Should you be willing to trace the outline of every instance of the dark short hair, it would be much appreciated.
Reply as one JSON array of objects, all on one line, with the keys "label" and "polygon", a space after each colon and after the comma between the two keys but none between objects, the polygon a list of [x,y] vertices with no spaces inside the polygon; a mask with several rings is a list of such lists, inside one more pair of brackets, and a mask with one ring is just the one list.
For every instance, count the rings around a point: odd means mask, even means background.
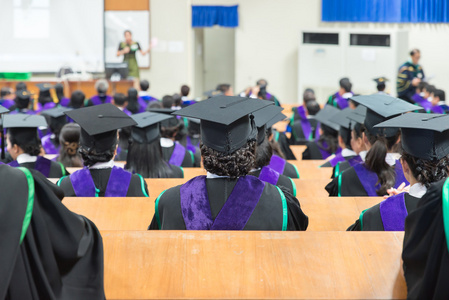
[{"label": "dark short hair", "polygon": [[440,89],[436,89],[433,93],[434,93],[434,97],[439,97],[440,101],[445,101],[445,94],[444,90]]},{"label": "dark short hair", "polygon": [[125,30],[124,32],[124,36],[127,32],[128,33],[132,35],[132,32],[129,30]]},{"label": "dark short hair", "polygon": [[181,94],[182,96],[186,96],[188,95],[190,91],[190,87],[186,85],[182,85],[181,88]]},{"label": "dark short hair", "polygon": [[173,106],[174,102],[174,101],[173,97],[169,95],[165,95],[162,99],[162,104],[163,108],[171,108]]},{"label": "dark short hair", "polygon": [[308,114],[311,115],[316,115],[321,109],[320,105],[315,101],[313,100],[306,102],[306,106]]},{"label": "dark short hair", "polygon": [[226,93],[230,88],[232,86],[229,84],[219,84],[216,88],[216,90],[222,92],[222,93]]},{"label": "dark short hair", "polygon": [[147,91],[149,89],[150,85],[149,81],[147,80],[141,80],[140,83],[140,89],[143,91]]},{"label": "dark short hair", "polygon": [[346,78],[342,78],[339,83],[341,88],[343,88],[346,92],[350,92],[352,88],[352,84],[349,79],[349,78],[344,77]]},{"label": "dark short hair", "polygon": [[113,98],[114,98],[114,103],[119,106],[123,106],[127,100],[126,96],[122,93],[116,93]]},{"label": "dark short hair", "polygon": [[79,108],[84,106],[85,96],[85,94],[80,90],[75,90],[72,94],[70,99],[69,106],[73,108]]},{"label": "dark short hair", "polygon": [[267,86],[268,84],[267,80],[263,79],[259,79],[256,83],[256,85],[260,86],[263,85]]},{"label": "dark short hair", "polygon": [[305,90],[303,94],[303,100],[306,104],[308,101],[312,101],[316,100],[315,94],[313,89],[308,88],[306,89]]},{"label": "dark short hair", "polygon": [[2,87],[4,88],[1,88],[0,93],[0,97],[4,97],[11,94],[11,92],[10,88],[6,87]]}]

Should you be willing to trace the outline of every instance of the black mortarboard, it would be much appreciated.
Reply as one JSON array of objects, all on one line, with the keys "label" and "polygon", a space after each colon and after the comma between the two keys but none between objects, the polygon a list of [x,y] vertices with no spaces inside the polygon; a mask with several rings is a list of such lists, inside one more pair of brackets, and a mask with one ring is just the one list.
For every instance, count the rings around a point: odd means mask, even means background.
[{"label": "black mortarboard", "polygon": [[61,107],[57,107],[51,109],[45,110],[41,112],[41,115],[45,116],[49,125],[54,133],[58,133],[61,128],[68,122],[67,117],[64,112],[71,110],[71,108]]},{"label": "black mortarboard", "polygon": [[281,113],[278,113],[278,114],[267,122],[266,127],[268,128],[272,127],[275,124],[286,119],[287,117],[287,116]]},{"label": "black mortarboard", "polygon": [[29,100],[31,96],[31,93],[29,91],[23,90],[21,90],[16,92],[16,98],[20,100]]},{"label": "black mortarboard", "polygon": [[352,112],[353,110],[349,107],[339,111],[338,113],[332,116],[331,115],[330,121],[334,123],[335,123],[341,127],[348,129],[351,127],[351,121],[348,117]]},{"label": "black mortarboard", "polygon": [[6,108],[0,105],[0,126],[1,144],[1,159],[5,159],[4,142],[3,125],[3,120],[2,116],[5,112],[6,113],[10,111]]},{"label": "black mortarboard", "polygon": [[131,136],[134,142],[141,144],[149,144],[151,143],[160,137],[160,122],[168,119],[173,118],[173,116],[165,114],[154,113],[150,112],[145,112],[137,114],[131,116],[137,123],[137,125],[133,126]]},{"label": "black mortarboard", "polygon": [[100,153],[109,150],[117,142],[117,130],[124,127],[132,126],[137,124],[132,118],[118,108],[111,104],[109,103],[67,111],[64,113],[80,125],[81,129],[80,145],[89,149],[94,148]]},{"label": "black mortarboard", "polygon": [[194,118],[187,118],[188,120],[188,128],[190,132],[195,132],[199,133],[200,131],[200,126],[201,120]]},{"label": "black mortarboard", "polygon": [[174,127],[180,124],[180,122],[176,117],[171,114],[176,111],[170,108],[150,108],[146,110],[154,113],[165,114],[171,116],[171,118],[167,118],[163,120],[162,119],[161,126],[166,127]]},{"label": "black mortarboard", "polygon": [[184,108],[174,113],[176,115],[201,119],[201,140],[207,146],[222,153],[231,154],[246,144],[249,140],[255,140],[257,136],[257,128],[253,119],[252,113],[272,104],[272,102],[258,99],[254,99],[231,96],[216,96],[193,105]]},{"label": "black mortarboard", "polygon": [[377,84],[385,84],[386,81],[387,83],[388,79],[384,77],[381,77],[373,79]]},{"label": "black mortarboard", "polygon": [[37,128],[40,127],[47,127],[47,123],[45,117],[37,115],[19,114],[14,115],[5,115],[3,118],[3,127],[8,128],[9,132],[13,135],[15,140],[21,145],[32,144],[40,144]]},{"label": "black mortarboard", "polygon": [[332,117],[340,112],[340,110],[332,106],[328,105],[325,106],[325,107],[318,112],[315,116],[315,120],[337,131],[338,131],[340,126],[330,120]]},{"label": "black mortarboard", "polygon": [[401,128],[402,132],[401,139],[403,149],[411,155],[422,159],[431,160],[435,159],[439,160],[449,154],[449,115],[434,114],[408,113],[389,120],[388,120],[377,125],[374,127],[387,128],[392,127],[397,128]]},{"label": "black mortarboard", "polygon": [[383,94],[372,94],[374,95],[358,96],[354,96],[350,99],[360,104],[367,107],[367,111],[364,123],[367,130],[373,135],[383,135],[387,137],[392,137],[397,133],[398,129],[396,128],[375,128],[374,126],[386,120],[403,113],[416,110],[416,106],[398,98]]},{"label": "black mortarboard", "polygon": [[47,83],[38,83],[40,84],[36,84],[36,85],[38,88],[41,94],[42,93],[46,93],[50,91],[53,87],[51,84]]},{"label": "black mortarboard", "polygon": [[52,118],[59,118],[64,116],[65,118],[65,112],[72,110],[71,108],[63,107],[56,107],[54,108],[42,111],[41,114],[42,115],[48,116]]},{"label": "black mortarboard", "polygon": [[259,145],[264,141],[266,134],[267,127],[266,124],[283,110],[283,108],[275,105],[273,101],[271,105],[267,106],[253,113],[256,126],[258,130],[258,134],[257,141]]},{"label": "black mortarboard", "polygon": [[350,120],[360,124],[364,124],[365,119],[367,110],[366,106],[360,105],[355,108],[355,109],[350,111],[347,117]]}]

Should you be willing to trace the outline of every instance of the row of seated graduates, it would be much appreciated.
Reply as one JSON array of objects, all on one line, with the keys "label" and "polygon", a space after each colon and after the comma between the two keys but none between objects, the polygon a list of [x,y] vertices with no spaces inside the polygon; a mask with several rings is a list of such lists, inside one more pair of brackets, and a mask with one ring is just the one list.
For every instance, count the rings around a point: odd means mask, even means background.
[{"label": "row of seated graduates", "polygon": [[[155,224],[159,222],[155,221],[155,219],[154,219],[152,224]],[[395,127],[400,127],[397,123],[392,125],[395,125]],[[440,227],[440,232],[439,232],[441,236],[442,229]],[[440,189],[441,192],[441,186],[439,187]],[[433,193],[436,194],[437,194],[437,192]],[[439,246],[441,246],[440,243]],[[167,222],[169,223],[168,220]],[[363,102],[362,100],[361,102]],[[433,200],[435,200],[434,198]],[[163,199],[162,201],[164,201]],[[444,244],[443,242],[442,244]],[[257,118],[256,119],[257,121]]]}]

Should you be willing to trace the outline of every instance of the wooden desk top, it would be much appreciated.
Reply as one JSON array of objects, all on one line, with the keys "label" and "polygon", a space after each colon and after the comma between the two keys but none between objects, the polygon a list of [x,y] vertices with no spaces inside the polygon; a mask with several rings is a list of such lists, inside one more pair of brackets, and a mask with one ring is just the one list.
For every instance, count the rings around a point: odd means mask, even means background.
[{"label": "wooden desk top", "polygon": [[105,289],[107,299],[309,299],[406,299],[406,285],[400,270],[403,233],[391,232],[255,232],[224,231],[210,232],[186,231],[102,231],[105,260]]},{"label": "wooden desk top", "polygon": [[[67,197],[62,201],[71,211],[85,216],[94,222],[100,230],[145,230],[150,224],[154,214],[155,204],[155,197],[151,198],[127,197],[129,198],[83,197]],[[302,198],[299,200],[303,211],[309,218],[309,226],[307,231],[344,231],[357,220],[362,211],[382,201],[381,197],[344,197],[340,198]]]}]

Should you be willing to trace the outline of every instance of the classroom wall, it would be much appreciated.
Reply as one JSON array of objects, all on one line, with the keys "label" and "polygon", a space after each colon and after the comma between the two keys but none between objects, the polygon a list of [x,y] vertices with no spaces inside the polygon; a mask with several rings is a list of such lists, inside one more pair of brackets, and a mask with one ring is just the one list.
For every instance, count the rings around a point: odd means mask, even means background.
[{"label": "classroom wall", "polygon": [[[182,84],[186,83],[192,86],[193,96],[202,96],[195,90],[194,79],[195,70],[193,29],[191,27],[191,5],[239,5],[240,26],[235,29],[235,84],[234,91],[238,92],[255,83],[260,78],[266,78],[269,83],[268,90],[276,95],[283,103],[295,103],[298,99],[297,91],[298,49],[301,30],[319,28],[348,28],[393,29],[409,30],[409,48],[420,47],[422,54],[421,63],[427,75],[436,75],[430,82],[449,92],[449,64],[445,52],[449,45],[449,24],[383,24],[361,23],[321,23],[321,0],[156,0],[150,0],[152,35],[166,41],[182,41],[185,46],[184,53],[172,53],[162,48],[152,50],[152,66],[150,70],[141,72],[141,76],[150,80],[152,85],[151,92],[159,98],[166,93],[176,92]],[[316,72],[325,72],[325,70],[316,70]]]}]

